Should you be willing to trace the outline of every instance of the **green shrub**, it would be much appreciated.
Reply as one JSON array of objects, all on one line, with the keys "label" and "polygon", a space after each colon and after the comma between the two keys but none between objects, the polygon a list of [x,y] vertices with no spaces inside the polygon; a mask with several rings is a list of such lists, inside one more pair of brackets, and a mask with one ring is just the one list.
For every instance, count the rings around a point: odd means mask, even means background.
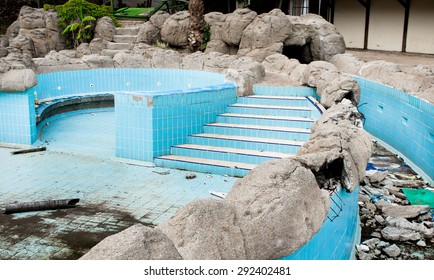
[{"label": "green shrub", "polygon": [[104,5],[99,5],[82,0],[70,0],[62,5],[52,5],[44,4],[44,10],[53,9],[57,11],[59,18],[58,25],[66,39],[66,43],[68,47],[75,47],[84,42],[88,42],[93,39],[95,24],[96,20],[105,16],[111,17],[115,24],[118,25],[117,21],[111,13],[111,7]]}]

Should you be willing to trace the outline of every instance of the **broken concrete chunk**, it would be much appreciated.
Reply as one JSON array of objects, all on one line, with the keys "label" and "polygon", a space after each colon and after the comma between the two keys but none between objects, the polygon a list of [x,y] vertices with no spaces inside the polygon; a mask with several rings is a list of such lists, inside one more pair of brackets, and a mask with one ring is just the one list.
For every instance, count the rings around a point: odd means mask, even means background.
[{"label": "broken concrete chunk", "polygon": [[396,227],[390,226],[386,226],[381,232],[382,236],[387,240],[398,241],[413,241],[420,240],[421,236],[419,233],[409,229],[403,229]]},{"label": "broken concrete chunk", "polygon": [[405,206],[395,205],[389,204],[391,205],[386,205],[381,208],[384,215],[387,216],[396,217],[411,218],[415,218],[422,214],[424,214],[430,211],[430,210],[429,206],[415,206],[411,205]]},{"label": "broken concrete chunk", "polygon": [[384,252],[390,257],[396,257],[400,255],[401,253],[401,251],[399,247],[395,244],[392,245],[383,249]]},{"label": "broken concrete chunk", "polygon": [[367,172],[366,170],[366,175],[368,178],[371,184],[373,184],[381,182],[385,179],[388,173],[389,172],[384,172],[376,170],[368,170]]}]

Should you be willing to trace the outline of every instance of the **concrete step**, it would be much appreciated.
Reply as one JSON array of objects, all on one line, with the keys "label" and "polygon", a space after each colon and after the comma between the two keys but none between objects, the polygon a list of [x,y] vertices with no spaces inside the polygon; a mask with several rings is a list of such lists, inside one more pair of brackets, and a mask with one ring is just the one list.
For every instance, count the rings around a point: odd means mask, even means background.
[{"label": "concrete step", "polygon": [[136,41],[137,37],[138,36],[128,35],[114,35],[113,40],[113,42],[118,43],[134,43]]},{"label": "concrete step", "polygon": [[122,52],[128,53],[131,51],[127,50],[115,50],[106,49],[102,50],[100,54],[104,56],[108,56],[113,58],[116,54]]},{"label": "concrete step", "polygon": [[111,50],[132,50],[132,49],[134,46],[134,44],[130,43],[124,43],[108,42],[107,45],[106,49]]},{"label": "concrete step", "polygon": [[115,30],[115,35],[137,35],[139,31],[140,27],[140,25],[133,25],[135,26],[117,27]]}]

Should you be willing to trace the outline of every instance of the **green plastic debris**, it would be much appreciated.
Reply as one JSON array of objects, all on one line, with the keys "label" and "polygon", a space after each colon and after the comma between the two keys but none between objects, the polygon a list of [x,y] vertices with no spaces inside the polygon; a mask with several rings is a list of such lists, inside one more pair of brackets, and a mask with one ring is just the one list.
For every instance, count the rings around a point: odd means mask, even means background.
[{"label": "green plastic debris", "polygon": [[430,208],[434,208],[434,192],[431,191],[426,189],[417,189],[403,188],[401,189],[406,196],[410,203],[410,204],[415,205],[429,205]]}]

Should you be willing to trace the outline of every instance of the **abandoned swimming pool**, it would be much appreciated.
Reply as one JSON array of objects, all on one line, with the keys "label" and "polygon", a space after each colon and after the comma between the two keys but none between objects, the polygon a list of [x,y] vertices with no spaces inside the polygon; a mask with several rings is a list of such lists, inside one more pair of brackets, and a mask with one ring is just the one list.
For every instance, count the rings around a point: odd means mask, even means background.
[{"label": "abandoned swimming pool", "polygon": [[[174,90],[170,88],[164,88],[165,83],[158,81],[157,74],[150,84],[155,88],[145,91],[137,91],[145,85],[143,75],[137,74],[139,70],[127,70],[134,72],[137,80],[126,80],[127,76],[117,73],[112,76],[108,75],[109,69],[94,70],[98,79],[94,81],[85,80],[91,76],[85,70],[78,76],[61,76],[65,73],[56,73],[44,74],[47,81],[57,81],[49,85],[42,83],[44,78],[38,77],[39,83],[37,87],[29,90],[26,94],[1,94],[2,101],[12,105],[12,109],[2,109],[1,136],[0,142],[27,144],[37,143],[38,134],[49,122],[55,123],[56,114],[41,119],[37,126],[37,111],[31,111],[35,96],[39,103],[49,105],[58,100],[68,100],[72,97],[86,98],[89,92],[94,96],[100,95],[107,99],[107,92],[114,92],[115,105],[114,116],[116,156],[133,160],[150,161],[157,156],[167,154],[172,146],[181,144],[189,135],[199,133],[204,125],[214,121],[219,114],[223,114],[228,106],[236,102],[236,84],[226,83],[222,75],[214,74],[200,74],[207,76],[206,83],[195,84],[186,78],[183,90]],[[350,259],[353,255],[353,248],[360,235],[358,224],[357,203],[357,190],[350,194],[340,190],[334,197],[334,202],[322,229],[307,245],[286,259]],[[296,97],[315,94],[314,90],[307,88],[295,88],[289,91]],[[123,87],[109,90],[100,86],[109,80],[108,85],[123,85]],[[256,92],[263,90],[278,91],[282,88],[263,88],[257,87]],[[308,101],[302,105],[312,110],[316,106]],[[232,183],[232,177],[212,175]],[[304,110],[297,110],[298,118],[306,117]],[[79,80],[80,85],[78,93],[71,91]],[[185,132],[172,132],[175,127],[184,127]],[[162,86],[164,93],[157,93],[153,90]],[[314,114],[309,116],[313,120],[319,116],[317,109]],[[169,140],[161,143],[157,140],[164,136]],[[89,114],[99,115],[98,111],[85,111]],[[188,111],[184,108],[187,103],[193,108]],[[170,121],[164,120],[160,116],[169,116]],[[337,236],[336,240],[329,240],[329,236]],[[133,93],[128,91],[129,86],[134,89]],[[181,96],[187,96],[191,99],[177,98]],[[162,109],[166,105],[173,106],[168,109]],[[217,91],[218,103],[214,104]],[[49,112],[41,105],[41,111]],[[110,109],[98,109],[109,113]],[[295,98],[295,102],[305,102]],[[362,86],[362,98],[365,91]],[[172,80],[169,84],[178,83]],[[24,119],[24,123],[16,124]],[[194,73],[195,78],[200,73]],[[29,114],[22,114],[23,110]],[[101,107],[107,107],[108,103]],[[147,125],[141,125],[147,121]],[[227,191],[223,188],[219,191]],[[201,195],[207,195],[207,191]]]}]

